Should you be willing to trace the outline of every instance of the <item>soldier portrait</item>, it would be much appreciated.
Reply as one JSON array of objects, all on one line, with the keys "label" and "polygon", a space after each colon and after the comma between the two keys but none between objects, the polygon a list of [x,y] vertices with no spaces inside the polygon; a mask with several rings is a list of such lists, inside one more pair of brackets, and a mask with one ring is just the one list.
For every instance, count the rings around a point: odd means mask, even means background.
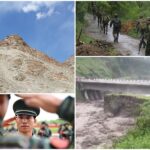
[{"label": "soldier portrait", "polygon": [[[11,95],[4,94],[0,94],[0,120],[1,118],[0,127],[0,148],[24,148],[28,149],[32,148],[41,149],[39,148],[49,149],[54,148],[58,149],[59,148],[63,149],[70,148],[74,148],[74,98],[68,94],[62,94],[58,96],[57,94],[53,95],[49,94],[24,94],[20,95],[10,94]],[[61,139],[59,131],[60,125],[68,122],[71,127],[71,131],[66,133],[66,137]],[[29,105],[28,98],[30,98],[30,102],[34,102]]]},{"label": "soldier portrait", "polygon": [[25,102],[20,99],[21,100],[16,101],[13,106],[13,109],[16,117],[15,121],[16,121],[18,132],[20,134],[22,134],[29,137],[33,136],[33,132],[34,126],[36,122],[36,118],[39,114],[40,113],[40,109],[38,108],[31,107],[25,104]]}]

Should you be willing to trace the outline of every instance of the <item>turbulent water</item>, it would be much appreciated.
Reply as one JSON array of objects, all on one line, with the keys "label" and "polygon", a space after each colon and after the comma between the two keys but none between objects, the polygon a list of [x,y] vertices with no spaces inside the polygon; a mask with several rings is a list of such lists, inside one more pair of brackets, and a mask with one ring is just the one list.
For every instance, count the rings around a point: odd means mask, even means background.
[{"label": "turbulent water", "polygon": [[130,117],[126,118],[120,116],[116,117],[114,117],[110,114],[104,114],[103,102],[102,100],[100,101],[94,101],[89,103],[85,103],[77,102],[76,109],[76,148],[81,149],[79,148],[89,149],[108,148],[112,148],[113,142],[120,137],[126,134],[129,129],[133,127],[135,123],[135,119]]}]

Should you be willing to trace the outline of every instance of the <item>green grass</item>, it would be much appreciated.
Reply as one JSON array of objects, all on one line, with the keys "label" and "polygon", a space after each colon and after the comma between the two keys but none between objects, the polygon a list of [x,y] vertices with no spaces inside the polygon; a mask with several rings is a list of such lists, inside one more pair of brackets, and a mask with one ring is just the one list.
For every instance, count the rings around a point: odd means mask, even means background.
[{"label": "green grass", "polygon": [[136,125],[135,129],[132,130],[128,132],[128,134],[120,139],[114,143],[113,148],[122,148],[120,149],[124,148],[126,149],[130,148],[134,148],[138,149],[145,148],[149,149],[150,147],[150,101],[149,101],[145,102],[145,103],[141,105],[141,112],[139,117],[137,118]]},{"label": "green grass", "polygon": [[111,58],[112,59],[111,63],[107,58],[104,62],[103,58],[94,58],[90,57],[92,58],[77,58],[76,64],[77,68],[77,75],[87,77],[93,77],[108,78],[112,78],[114,77],[116,73],[120,72],[120,68],[119,65],[115,59]]},{"label": "green grass", "polygon": [[58,128],[51,128],[49,129],[53,132],[51,133],[57,133],[58,132]]},{"label": "green grass", "polygon": [[[109,70],[110,71],[107,67],[101,67],[104,65],[101,65],[105,62],[101,62],[101,64],[99,60],[97,63],[97,65],[95,65],[95,61],[92,61],[92,59],[89,59],[85,58],[87,59],[82,59],[78,58],[77,65],[77,75],[79,75],[87,77],[93,77],[98,76],[96,77],[109,76],[110,74]],[[94,68],[90,67],[93,66],[94,66]]]},{"label": "green grass", "polygon": [[150,148],[150,131],[148,131],[145,133],[144,133],[140,130],[139,129],[135,129],[135,130],[129,133],[128,134],[128,135],[120,140],[114,147],[114,148],[127,149],[137,149]]},{"label": "green grass", "polygon": [[80,42],[81,41],[88,44],[93,41],[95,40],[93,38],[88,36],[84,33],[84,29],[86,28],[87,24],[87,22],[85,21],[82,23],[78,21],[77,20],[76,27],[76,40],[78,40],[79,34],[81,30],[82,27],[82,33],[80,38]]},{"label": "green grass", "polygon": [[[58,132],[58,128],[49,128],[52,132],[53,133],[57,133]],[[33,128],[36,129],[36,132],[40,131],[39,130],[39,128]]]}]

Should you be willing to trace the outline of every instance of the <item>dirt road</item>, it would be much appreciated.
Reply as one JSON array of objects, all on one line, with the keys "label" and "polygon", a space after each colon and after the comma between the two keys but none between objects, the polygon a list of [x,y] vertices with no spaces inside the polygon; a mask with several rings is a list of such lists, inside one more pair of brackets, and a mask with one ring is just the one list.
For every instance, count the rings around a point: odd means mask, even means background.
[{"label": "dirt road", "polygon": [[[114,44],[115,49],[119,51],[122,55],[127,56],[125,55],[138,56],[143,56],[144,54],[144,49],[141,49],[141,51],[139,55],[138,52],[138,48],[139,40],[138,40],[126,35],[120,34],[119,39],[119,43]],[[108,30],[108,34],[106,35],[102,33],[104,32],[100,31],[100,28],[98,28],[97,22],[98,21],[93,19],[93,16],[88,14],[85,18],[88,22],[88,26],[85,31],[87,35],[88,35],[97,40],[106,40],[107,42],[111,42],[113,43],[112,27],[111,29],[109,26]]]}]

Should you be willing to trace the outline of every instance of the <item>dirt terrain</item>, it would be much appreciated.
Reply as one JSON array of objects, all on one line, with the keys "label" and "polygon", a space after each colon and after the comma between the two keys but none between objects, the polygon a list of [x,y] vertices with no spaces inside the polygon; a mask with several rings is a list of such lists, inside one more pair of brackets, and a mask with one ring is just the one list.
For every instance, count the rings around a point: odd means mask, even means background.
[{"label": "dirt terrain", "polygon": [[60,63],[37,50],[32,48],[24,42],[22,38],[17,35],[12,35],[1,41],[0,42],[0,69],[1,67],[0,76],[0,89],[1,93],[10,92],[14,93],[25,92],[36,92],[34,93],[41,92],[73,92],[74,90],[74,59],[73,55],[70,59],[63,63]]},{"label": "dirt terrain", "polygon": [[[104,48],[96,46],[96,48],[90,47],[91,45],[90,46],[85,44],[83,46],[77,47],[77,55],[102,55],[106,56],[108,55],[115,56],[119,55],[124,56],[144,56],[144,49],[141,49],[140,55],[139,53],[138,55],[138,50],[139,40],[137,39],[135,39],[129,36],[124,34],[120,34],[119,37],[119,43],[115,43],[114,45],[113,41],[112,28],[108,27],[108,33],[107,35],[103,34],[103,30],[102,32],[100,28],[98,28],[97,24],[97,20],[93,20],[93,16],[89,14],[88,13],[85,17],[85,19],[88,23],[88,25],[86,29],[84,30],[85,34],[94,39],[99,41],[103,42],[103,41],[109,45],[111,44],[115,50],[115,53],[112,48],[108,46],[109,47]],[[111,50],[113,51],[111,54]]]},{"label": "dirt terrain", "polygon": [[89,44],[82,44],[78,46],[77,47],[77,55],[82,56],[96,56],[100,55],[105,56],[114,55],[118,56],[116,55],[121,55],[121,53],[115,51],[113,46],[114,45],[110,43],[105,41],[96,40],[94,41]]}]

